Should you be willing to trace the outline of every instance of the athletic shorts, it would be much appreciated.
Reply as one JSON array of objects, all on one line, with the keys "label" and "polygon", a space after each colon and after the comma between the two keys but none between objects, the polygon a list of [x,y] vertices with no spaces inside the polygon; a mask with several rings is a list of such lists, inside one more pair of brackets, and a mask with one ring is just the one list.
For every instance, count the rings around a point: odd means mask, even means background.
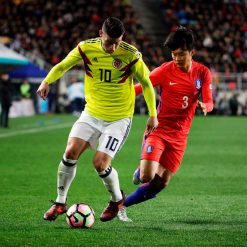
[{"label": "athletic shorts", "polygon": [[74,124],[68,137],[76,137],[88,142],[91,148],[105,153],[114,158],[115,154],[119,151],[127,138],[131,127],[132,119],[130,118],[125,118],[117,121],[109,122],[98,119],[83,111],[79,118]]},{"label": "athletic shorts", "polygon": [[141,154],[141,160],[149,160],[158,162],[164,167],[170,170],[171,172],[176,173],[182,161],[183,156],[185,151],[187,140],[187,139],[180,141],[169,141],[157,132],[156,131],[148,135],[144,135]]}]

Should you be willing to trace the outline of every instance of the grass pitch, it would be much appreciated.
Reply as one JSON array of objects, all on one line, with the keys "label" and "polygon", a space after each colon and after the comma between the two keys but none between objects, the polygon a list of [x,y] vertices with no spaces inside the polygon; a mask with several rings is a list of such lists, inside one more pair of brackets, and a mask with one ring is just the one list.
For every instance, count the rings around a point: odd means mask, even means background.
[{"label": "grass pitch", "polygon": [[[38,116],[27,118],[11,119],[10,124],[11,128],[7,130],[0,129],[0,246],[116,246],[120,247],[149,246],[247,246],[247,118],[241,117],[196,117],[193,123],[186,152],[180,169],[171,182],[168,188],[158,195],[156,199],[129,208],[128,213],[133,222],[121,222],[116,219],[105,223],[100,222],[99,216],[110,199],[91,164],[93,152],[88,150],[80,159],[78,163],[77,175],[68,194],[68,204],[83,202],[90,204],[95,210],[97,219],[93,228],[88,230],[69,229],[64,215],[60,217],[54,222],[45,222],[42,217],[44,212],[50,207],[49,199],[56,199],[56,175],[58,164],[63,154],[70,128],[76,119],[72,116],[55,115],[53,116]],[[135,116],[130,135],[123,148],[113,161],[113,165],[119,172],[121,186],[127,194],[131,192],[136,188],[131,182],[133,172],[138,164],[142,135],[147,116]]]}]

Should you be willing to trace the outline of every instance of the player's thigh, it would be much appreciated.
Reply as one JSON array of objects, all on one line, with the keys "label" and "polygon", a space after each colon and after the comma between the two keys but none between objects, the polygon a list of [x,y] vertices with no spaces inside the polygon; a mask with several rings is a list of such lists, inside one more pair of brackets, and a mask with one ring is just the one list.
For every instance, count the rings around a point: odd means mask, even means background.
[{"label": "player's thigh", "polygon": [[65,153],[66,158],[70,159],[77,160],[84,151],[88,148],[89,144],[89,143],[79,138],[75,137],[69,137],[66,148]]},{"label": "player's thigh", "polygon": [[70,138],[77,138],[87,142],[92,149],[96,149],[98,144],[99,138],[101,134],[102,133],[98,130],[101,128],[102,123],[103,122],[97,119],[96,119],[88,114],[87,114],[84,112],[83,112],[80,117],[74,124],[70,132],[69,137]]},{"label": "player's thigh", "polygon": [[167,147],[165,151],[162,155],[160,159],[160,164],[170,171],[171,173],[175,174],[178,170],[181,164],[184,153],[185,152],[186,144],[185,142],[180,142],[182,143],[171,143],[167,144]]},{"label": "player's thigh", "polygon": [[127,138],[130,131],[132,120],[131,118],[125,118],[118,121],[110,122],[105,122],[105,124],[102,130],[102,133],[99,139],[99,144],[97,150],[98,151],[106,154],[113,158],[114,158],[115,154],[120,150]]}]

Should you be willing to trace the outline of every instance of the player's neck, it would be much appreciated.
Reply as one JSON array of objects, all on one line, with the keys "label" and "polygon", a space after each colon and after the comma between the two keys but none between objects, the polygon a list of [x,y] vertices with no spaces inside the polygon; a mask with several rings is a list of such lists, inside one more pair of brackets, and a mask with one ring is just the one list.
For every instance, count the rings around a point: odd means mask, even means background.
[{"label": "player's neck", "polygon": [[182,68],[181,69],[182,71],[187,73],[191,70],[192,66],[192,59],[189,64]]}]

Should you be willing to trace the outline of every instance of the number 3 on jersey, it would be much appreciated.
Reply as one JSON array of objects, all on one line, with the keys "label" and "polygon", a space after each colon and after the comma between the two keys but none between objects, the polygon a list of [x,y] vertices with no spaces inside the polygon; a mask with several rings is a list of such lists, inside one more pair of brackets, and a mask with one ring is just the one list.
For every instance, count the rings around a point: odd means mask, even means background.
[{"label": "number 3 on jersey", "polygon": [[98,69],[100,70],[100,80],[106,82],[111,82],[111,70]]},{"label": "number 3 on jersey", "polygon": [[183,101],[182,108],[185,109],[188,107],[188,96],[184,96],[183,99]]}]

